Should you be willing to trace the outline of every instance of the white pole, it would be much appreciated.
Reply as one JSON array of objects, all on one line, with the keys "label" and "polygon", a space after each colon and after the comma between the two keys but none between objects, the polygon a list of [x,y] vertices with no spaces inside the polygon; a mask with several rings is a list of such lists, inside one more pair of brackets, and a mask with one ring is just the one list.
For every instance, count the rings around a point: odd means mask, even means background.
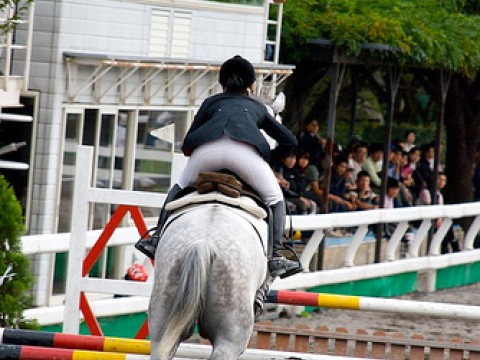
[{"label": "white pole", "polygon": [[90,185],[92,173],[93,147],[89,146],[78,146],[77,150],[74,192],[72,209],[70,246],[68,262],[68,280],[66,286],[66,293],[63,332],[68,333],[79,333],[80,305],[80,298],[82,274],[83,262],[86,251],[86,236],[88,225],[89,202],[87,198],[88,189]]}]

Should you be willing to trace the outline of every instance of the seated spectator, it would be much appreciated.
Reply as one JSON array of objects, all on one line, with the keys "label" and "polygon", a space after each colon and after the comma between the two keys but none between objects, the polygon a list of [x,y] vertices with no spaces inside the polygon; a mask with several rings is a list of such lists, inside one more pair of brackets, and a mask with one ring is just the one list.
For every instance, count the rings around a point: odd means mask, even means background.
[{"label": "seated spectator", "polygon": [[[460,248],[457,240],[454,234],[451,226],[441,243],[441,254],[450,253],[450,247],[452,252],[459,252]],[[440,205],[444,205],[444,200],[442,192],[447,182],[447,178],[445,174],[440,172],[437,179],[437,185],[436,204]],[[431,193],[429,189],[425,188],[420,191],[418,202],[421,205],[432,205]],[[434,221],[434,227],[437,231],[443,221],[443,218],[439,218]]]},{"label": "seated spectator", "polygon": [[338,154],[334,159],[333,167],[331,175],[330,184],[329,200],[330,204],[329,212],[338,212],[351,211],[356,209],[356,207],[350,200],[350,196],[348,191],[345,185],[346,185],[345,179],[343,177],[344,172],[348,169],[348,157],[342,154]]},{"label": "seated spectator", "polygon": [[434,143],[432,142],[422,146],[422,154],[421,158],[417,164],[416,168],[413,174],[414,183],[415,183],[414,189],[415,193],[415,197],[418,198],[420,192],[423,188],[432,189],[435,150]]},{"label": "seated spectator", "polygon": [[[383,208],[388,209],[392,209],[396,207],[399,207],[397,198],[399,193],[400,189],[399,181],[392,177],[387,177],[387,187],[384,201]],[[386,237],[389,238],[391,237],[396,227],[396,224],[388,223],[384,223],[384,232]]]},{"label": "seated spectator", "polygon": [[322,205],[322,197],[311,190],[312,185],[311,182],[311,178],[318,179],[314,187],[319,187],[318,180],[320,176],[320,172],[316,166],[310,169],[310,181],[307,181],[307,173],[310,164],[310,160],[309,153],[304,150],[297,150],[297,159],[295,167],[298,171],[304,191],[303,192],[303,196],[315,202],[317,209],[317,214],[320,210]]},{"label": "seated spectator", "polygon": [[413,196],[408,188],[414,182],[411,176],[405,179],[402,175],[402,167],[407,164],[400,144],[392,144],[391,149],[392,149],[389,155],[388,172],[388,176],[397,179],[399,182],[399,193],[398,197],[399,205],[403,207],[406,206],[413,206]]},{"label": "seated spectator", "polygon": [[410,193],[412,197],[412,205],[416,202],[415,180],[413,176],[417,164],[420,159],[421,153],[420,148],[414,147],[408,152],[407,156],[407,160],[402,167],[401,172],[402,178],[404,179],[404,183],[406,187]]},{"label": "seated spectator", "polygon": [[380,171],[381,173],[383,155],[384,153],[383,148],[383,144],[378,143],[374,143],[369,146],[368,151],[368,156],[365,160],[362,165],[363,170],[367,171],[370,177],[372,190],[378,193],[380,189],[381,185],[381,178],[379,175]]},{"label": "seated spectator", "polygon": [[[296,208],[296,214],[315,214],[317,209],[315,202],[303,196],[305,189],[303,179],[295,166],[296,162],[296,154],[293,153],[282,159],[281,164],[274,169],[275,173],[279,175],[280,182],[279,182],[286,200],[294,204]],[[281,181],[283,177],[285,181]]]},{"label": "seated spectator", "polygon": [[370,184],[370,178],[369,173],[363,170],[358,173],[356,184],[356,190],[353,191],[352,196],[354,200],[354,204],[357,206],[357,210],[369,210],[378,208],[378,197],[375,193],[371,191]]},{"label": "seated spectator", "polygon": [[367,144],[364,142],[359,142],[353,147],[351,159],[349,157],[349,169],[352,169],[351,176],[347,181],[347,187],[351,186],[350,190],[354,190],[352,189],[355,188],[355,184],[357,179],[358,173],[363,170],[363,164],[367,158],[368,154]]},{"label": "seated spectator", "polygon": [[310,155],[310,164],[317,166],[319,163],[323,153],[324,153],[325,139],[322,139],[318,134],[320,126],[319,121],[315,118],[311,118],[304,122],[304,126],[303,133],[298,142],[297,149],[307,151]]}]

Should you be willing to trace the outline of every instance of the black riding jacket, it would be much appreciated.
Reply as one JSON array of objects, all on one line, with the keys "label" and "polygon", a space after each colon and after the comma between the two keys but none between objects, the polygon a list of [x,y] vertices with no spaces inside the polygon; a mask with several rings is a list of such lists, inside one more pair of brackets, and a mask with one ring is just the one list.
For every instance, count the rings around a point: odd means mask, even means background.
[{"label": "black riding jacket", "polygon": [[238,93],[225,92],[207,98],[202,104],[183,142],[182,151],[186,156],[190,156],[197,146],[220,138],[225,135],[232,139],[254,145],[265,160],[269,161],[271,153],[269,145],[260,130],[261,128],[278,143],[275,155],[281,157],[288,155],[296,146],[297,140],[290,130],[275,120],[268,112],[264,104],[248,96]]}]

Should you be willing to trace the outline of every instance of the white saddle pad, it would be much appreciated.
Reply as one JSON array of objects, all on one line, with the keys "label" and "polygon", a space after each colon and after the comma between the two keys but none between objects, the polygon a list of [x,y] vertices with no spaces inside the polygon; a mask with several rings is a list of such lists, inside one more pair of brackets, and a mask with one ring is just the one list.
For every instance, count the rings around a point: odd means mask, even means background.
[{"label": "white saddle pad", "polygon": [[205,194],[200,194],[196,191],[171,202],[166,205],[166,210],[173,211],[192,204],[216,202],[222,203],[240,208],[257,217],[263,219],[267,217],[267,212],[257,205],[255,201],[249,197],[245,196],[241,196],[237,198],[227,196],[217,191],[213,191]]}]

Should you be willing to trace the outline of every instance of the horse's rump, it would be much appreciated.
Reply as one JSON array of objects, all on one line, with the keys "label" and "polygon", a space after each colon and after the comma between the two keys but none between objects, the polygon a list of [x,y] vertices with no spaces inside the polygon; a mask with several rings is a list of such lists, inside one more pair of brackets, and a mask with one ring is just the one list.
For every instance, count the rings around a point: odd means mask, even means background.
[{"label": "horse's rump", "polygon": [[[155,281],[149,311],[150,336],[152,340],[152,352],[155,344],[159,344],[166,360],[172,355],[180,341],[190,336],[194,324],[198,322],[200,334],[213,342],[224,333],[239,331],[232,336],[242,339],[253,326],[253,305],[256,291],[265,280],[267,269],[265,251],[259,238],[259,233],[266,237],[268,227],[264,221],[239,209],[234,209],[222,204],[204,204],[182,209],[181,215],[175,214],[163,234],[156,252],[155,265]],[[242,352],[247,341],[241,343]],[[235,322],[239,328],[235,329]]]}]

